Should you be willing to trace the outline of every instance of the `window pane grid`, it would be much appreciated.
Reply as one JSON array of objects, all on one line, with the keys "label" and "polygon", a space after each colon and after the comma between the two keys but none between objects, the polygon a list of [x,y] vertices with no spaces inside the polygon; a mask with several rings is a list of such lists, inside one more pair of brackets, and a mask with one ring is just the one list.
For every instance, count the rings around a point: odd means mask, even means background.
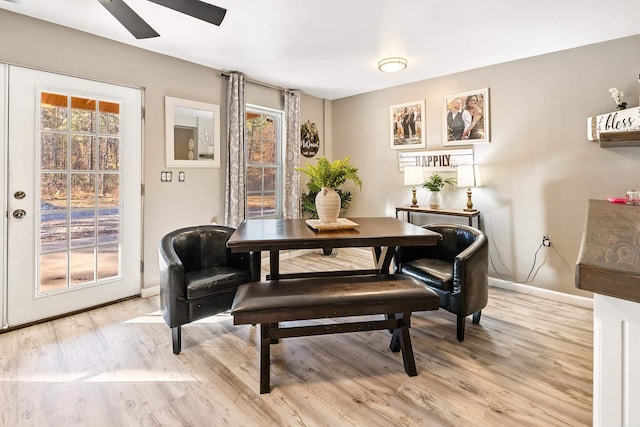
[{"label": "window pane grid", "polygon": [[280,155],[282,142],[282,112],[258,107],[247,108],[246,124],[247,146],[247,218],[264,218],[280,216],[282,211],[281,204],[282,196],[279,184],[281,180],[281,169]]},{"label": "window pane grid", "polygon": [[40,139],[39,162],[40,168],[39,257],[37,294],[41,296],[81,287],[90,286],[120,276],[120,154],[121,150],[120,121],[120,104],[87,98],[42,92],[40,96]]}]

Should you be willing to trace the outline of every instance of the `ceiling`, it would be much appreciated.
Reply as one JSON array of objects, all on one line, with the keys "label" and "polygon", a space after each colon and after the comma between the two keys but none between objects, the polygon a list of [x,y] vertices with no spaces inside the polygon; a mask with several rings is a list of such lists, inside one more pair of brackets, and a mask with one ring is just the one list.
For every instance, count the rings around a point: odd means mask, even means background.
[{"label": "ceiling", "polygon": [[[416,0],[204,0],[228,9],[220,28],[145,0],[124,0],[162,36],[144,40],[136,40],[107,11],[97,0],[31,0],[24,3],[12,3],[0,0],[0,8],[76,29],[145,49],[225,71],[242,71],[249,79],[291,89],[297,89],[314,96],[331,100],[398,85],[533,56],[633,35],[640,34],[640,0],[538,0],[525,2],[509,0],[472,1]],[[408,69],[394,74],[381,73],[377,68],[377,61],[388,56],[402,56],[408,59]]]}]

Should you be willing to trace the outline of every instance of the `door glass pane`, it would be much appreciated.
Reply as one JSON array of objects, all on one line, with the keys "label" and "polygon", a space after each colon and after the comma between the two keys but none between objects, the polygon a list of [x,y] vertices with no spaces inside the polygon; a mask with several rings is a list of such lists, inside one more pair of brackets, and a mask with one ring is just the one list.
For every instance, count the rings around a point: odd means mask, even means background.
[{"label": "door glass pane", "polygon": [[40,285],[40,293],[56,291],[67,288],[67,251],[63,252],[56,252],[40,255],[39,269]]},{"label": "door glass pane", "polygon": [[120,189],[119,174],[98,174],[98,203],[100,207],[117,207],[120,203]]},{"label": "door glass pane", "polygon": [[88,173],[71,173],[71,194],[70,206],[73,208],[83,208],[93,206],[95,205],[95,175]]},{"label": "door glass pane", "polygon": [[39,295],[97,284],[102,280],[120,276],[121,179],[120,168],[121,138],[120,134],[121,110],[120,104],[108,101],[43,92],[40,97],[41,101],[40,109],[41,127],[39,135],[40,145],[40,194]]},{"label": "door glass pane", "polygon": [[71,100],[72,111],[71,120],[71,131],[76,132],[91,133],[95,132],[96,102],[95,100],[76,97],[72,97]]},{"label": "door glass pane", "polygon": [[72,248],[82,246],[94,245],[96,232],[95,211],[93,210],[71,211],[70,236],[70,245]]},{"label": "door glass pane", "polygon": [[67,206],[67,173],[41,173],[40,186],[41,190],[40,199],[40,205],[42,210],[46,210],[65,209]]},{"label": "door glass pane", "polygon": [[99,133],[109,135],[120,135],[120,104],[111,102],[101,101],[99,102],[100,116],[100,126]]},{"label": "door glass pane", "polygon": [[95,273],[95,250],[94,246],[89,248],[86,248],[70,251],[70,286],[77,286],[93,282],[95,279],[94,275]]},{"label": "door glass pane", "polygon": [[100,139],[98,156],[99,160],[99,170],[119,170],[120,138],[109,138],[101,137]]},{"label": "door glass pane", "polygon": [[46,170],[67,170],[67,141],[68,135],[64,133],[42,132],[41,141],[41,169]]},{"label": "door glass pane", "polygon": [[73,135],[71,141],[71,170],[95,170],[95,137],[84,135]]},{"label": "door glass pane", "polygon": [[55,94],[44,92],[41,95],[41,106],[40,110],[41,130],[53,130],[66,131],[68,127],[68,99],[66,95]]},{"label": "door glass pane", "polygon": [[120,220],[119,209],[115,208],[110,209],[102,209],[98,211],[98,244],[107,243],[111,243],[119,241],[120,227]]},{"label": "door glass pane", "polygon": [[98,252],[97,261],[98,266],[97,267],[98,280],[118,277],[120,274],[120,268],[119,264],[120,258],[120,244],[110,244],[108,245],[101,245],[97,247]]},{"label": "door glass pane", "polygon": [[50,213],[41,213],[40,230],[40,248],[41,252],[48,252],[56,250],[65,250],[67,247],[67,237],[68,233],[67,222],[67,211],[57,211]]}]

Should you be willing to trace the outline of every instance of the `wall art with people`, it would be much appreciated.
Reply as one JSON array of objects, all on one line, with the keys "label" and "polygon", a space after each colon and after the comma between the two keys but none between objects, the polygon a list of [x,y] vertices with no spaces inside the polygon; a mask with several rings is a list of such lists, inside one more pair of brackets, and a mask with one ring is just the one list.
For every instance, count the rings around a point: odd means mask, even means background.
[{"label": "wall art with people", "polygon": [[444,141],[443,145],[464,145],[490,142],[489,125],[489,91],[487,88],[444,96]]},{"label": "wall art with people", "polygon": [[421,100],[400,104],[390,106],[390,135],[391,149],[413,149],[426,147],[425,134],[425,101]]}]

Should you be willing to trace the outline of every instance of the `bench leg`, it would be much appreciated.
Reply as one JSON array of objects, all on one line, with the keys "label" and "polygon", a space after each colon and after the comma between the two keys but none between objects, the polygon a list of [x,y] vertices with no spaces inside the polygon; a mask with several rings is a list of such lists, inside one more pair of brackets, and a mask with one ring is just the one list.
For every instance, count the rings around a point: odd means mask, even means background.
[{"label": "bench leg", "polygon": [[411,313],[406,313],[402,314],[398,314],[395,316],[399,321],[399,327],[394,330],[391,341],[390,346],[391,351],[394,352],[402,351],[403,360],[405,371],[409,376],[416,376],[417,374],[410,336],[409,333],[410,319]]},{"label": "bench leg", "polygon": [[[387,320],[391,320],[396,319],[396,315],[392,313],[388,313],[384,315]],[[394,330],[395,329],[388,329],[389,333],[393,334]],[[399,350],[391,350],[395,352]]]},{"label": "bench leg", "polygon": [[400,328],[402,337],[401,340],[401,344],[404,366],[406,373],[410,376],[416,376],[417,374],[413,352],[409,333],[409,329],[406,325]]},{"label": "bench leg", "polygon": [[270,331],[270,324],[260,324],[261,337],[260,354],[260,394],[270,393],[270,346],[271,342]]}]

